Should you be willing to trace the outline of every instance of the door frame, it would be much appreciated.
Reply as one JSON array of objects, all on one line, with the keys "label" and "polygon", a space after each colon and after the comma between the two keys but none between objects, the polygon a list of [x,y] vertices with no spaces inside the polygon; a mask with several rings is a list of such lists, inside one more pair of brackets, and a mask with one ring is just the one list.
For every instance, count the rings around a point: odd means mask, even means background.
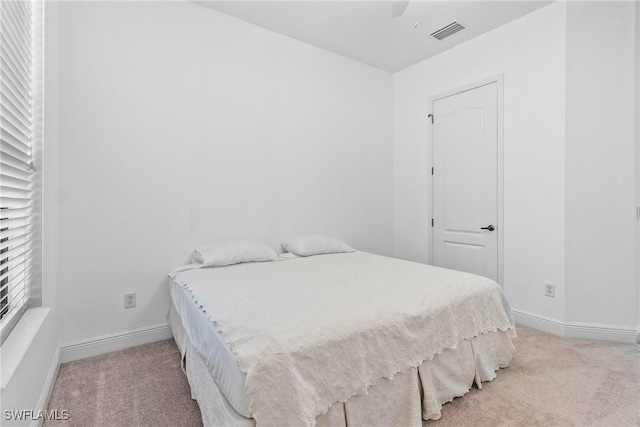
[{"label": "door frame", "polygon": [[[434,108],[434,102],[455,95],[494,83],[497,83],[497,127],[497,171],[498,175],[497,202],[497,216],[498,226],[496,230],[497,236],[498,278],[497,282],[504,288],[503,278],[504,272],[503,258],[504,254],[504,234],[503,230],[504,224],[504,155],[503,151],[504,135],[504,77],[502,73],[449,91],[432,96],[428,98],[428,114],[433,114]],[[433,266],[434,246],[434,235],[431,221],[434,217],[434,181],[432,173],[428,173],[428,188],[429,192],[428,199],[430,216],[428,225],[428,263]],[[428,136],[428,147],[427,151],[429,156],[428,163],[430,169],[434,164],[434,126],[428,122],[429,129]]]}]

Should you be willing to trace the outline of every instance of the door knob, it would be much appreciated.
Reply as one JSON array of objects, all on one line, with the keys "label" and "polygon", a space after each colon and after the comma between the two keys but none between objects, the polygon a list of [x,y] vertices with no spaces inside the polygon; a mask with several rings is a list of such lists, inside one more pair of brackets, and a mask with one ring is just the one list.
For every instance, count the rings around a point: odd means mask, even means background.
[{"label": "door knob", "polygon": [[486,230],[493,231],[495,230],[495,227],[492,225],[490,225],[486,227],[481,227],[482,230]]}]

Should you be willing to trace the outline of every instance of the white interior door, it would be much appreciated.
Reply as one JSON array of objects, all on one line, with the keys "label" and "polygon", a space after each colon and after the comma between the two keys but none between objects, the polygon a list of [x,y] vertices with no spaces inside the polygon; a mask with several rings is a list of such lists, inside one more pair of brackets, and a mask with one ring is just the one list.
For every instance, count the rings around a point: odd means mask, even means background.
[{"label": "white interior door", "polygon": [[433,234],[433,265],[477,274],[498,280],[498,177],[498,83],[494,82],[433,101]]}]

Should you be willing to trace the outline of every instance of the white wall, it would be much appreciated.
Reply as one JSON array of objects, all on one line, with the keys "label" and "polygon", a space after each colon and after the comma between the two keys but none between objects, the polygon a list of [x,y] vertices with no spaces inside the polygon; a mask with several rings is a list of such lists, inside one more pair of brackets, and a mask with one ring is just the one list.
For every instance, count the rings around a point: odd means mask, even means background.
[{"label": "white wall", "polygon": [[[498,74],[504,74],[505,115],[504,120],[504,286],[515,310],[539,319],[553,330],[575,336],[595,336],[589,326],[599,328],[600,337],[630,340],[638,323],[639,310],[637,227],[635,213],[637,185],[637,131],[638,121],[636,59],[639,45],[635,13],[638,6],[632,2],[568,2],[553,4],[395,75],[394,248],[397,256],[424,262],[428,259],[429,192],[427,186],[430,161],[427,149],[429,126],[426,119],[429,97]],[[557,285],[557,298],[544,297],[543,284],[546,280]]]},{"label": "white wall", "polygon": [[[258,238],[276,247],[281,236],[305,232],[323,232],[339,236],[361,249],[424,262],[428,261],[428,97],[502,73],[504,79],[504,286],[515,310],[562,322],[602,324],[625,328],[638,321],[638,291],[633,278],[633,238],[626,235],[632,222],[628,208],[633,205],[633,178],[629,180],[633,158],[627,133],[630,122],[627,93],[627,62],[629,18],[607,38],[589,31],[631,6],[588,6],[586,16],[581,6],[555,3],[394,75],[394,76],[187,2],[61,2],[58,78],[48,86],[60,93],[58,144],[45,153],[45,235],[45,301],[57,307],[64,343],[163,323],[168,303],[166,270],[187,261],[187,255],[197,244],[237,237]],[[584,92],[579,84],[595,85],[600,72],[615,73],[612,99],[607,92]],[[617,107],[592,123],[593,134],[579,128],[600,105]],[[591,227],[608,215],[611,234],[584,233],[583,223]],[[604,119],[617,123],[613,145],[602,144]],[[597,159],[607,159],[606,178],[600,182],[588,166]],[[122,294],[137,291],[138,308],[123,310]],[[544,281],[557,284],[556,299],[543,297]],[[592,189],[606,202],[593,211]],[[583,50],[582,32],[595,43],[593,50]],[[626,40],[620,45],[613,41],[616,35]],[[608,191],[615,185],[621,198]],[[587,245],[607,248],[592,252]]]},{"label": "white wall", "polygon": [[638,323],[638,288],[635,275],[637,256],[635,249],[635,193],[636,189],[634,126],[639,113],[635,108],[634,2],[567,2],[567,80],[566,133],[566,321],[577,323],[591,323],[622,328],[635,328]]},{"label": "white wall", "polygon": [[[256,238],[277,247],[280,237],[297,233],[320,232],[339,236],[357,248],[388,255],[392,244],[392,75],[187,2],[65,2],[61,4],[60,159],[60,286],[63,314],[62,344],[162,323],[169,305],[166,271],[185,262],[195,245],[232,238]],[[137,291],[137,308],[123,310],[123,293]]]},{"label": "white wall", "polygon": [[[431,159],[427,149],[430,125],[427,119],[430,97],[500,74],[504,75],[504,225],[504,286],[514,309],[552,318],[562,318],[564,306],[564,135],[565,81],[565,3],[555,3],[398,73],[394,77],[394,193],[395,199],[394,222],[394,250],[397,257],[423,262],[428,261],[429,202],[428,175]],[[556,298],[544,297],[544,281],[557,284]]]},{"label": "white wall", "polygon": [[45,2],[45,8],[44,89],[44,131],[42,169],[44,176],[42,198],[43,212],[42,231],[43,239],[42,250],[43,254],[42,271],[42,279],[43,283],[42,292],[43,306],[51,309],[49,315],[55,326],[56,334],[61,328],[63,305],[64,301],[61,294],[60,268],[61,252],[61,216],[60,212],[61,198],[60,175],[60,152],[61,146],[60,133],[61,119],[60,108],[60,2]]}]

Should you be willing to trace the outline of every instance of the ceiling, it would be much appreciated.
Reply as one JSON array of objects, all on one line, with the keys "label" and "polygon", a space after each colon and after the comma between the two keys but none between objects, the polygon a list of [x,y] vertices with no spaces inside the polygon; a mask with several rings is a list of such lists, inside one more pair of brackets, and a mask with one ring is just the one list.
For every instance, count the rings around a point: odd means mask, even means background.
[{"label": "ceiling", "polygon": [[[396,72],[551,3],[550,1],[437,1],[411,0],[402,16],[391,18],[392,1],[314,1],[306,0],[284,1],[194,1],[205,7],[222,12],[256,25],[361,62],[391,72]],[[441,41],[434,39],[430,34],[455,20],[468,28]]]}]

